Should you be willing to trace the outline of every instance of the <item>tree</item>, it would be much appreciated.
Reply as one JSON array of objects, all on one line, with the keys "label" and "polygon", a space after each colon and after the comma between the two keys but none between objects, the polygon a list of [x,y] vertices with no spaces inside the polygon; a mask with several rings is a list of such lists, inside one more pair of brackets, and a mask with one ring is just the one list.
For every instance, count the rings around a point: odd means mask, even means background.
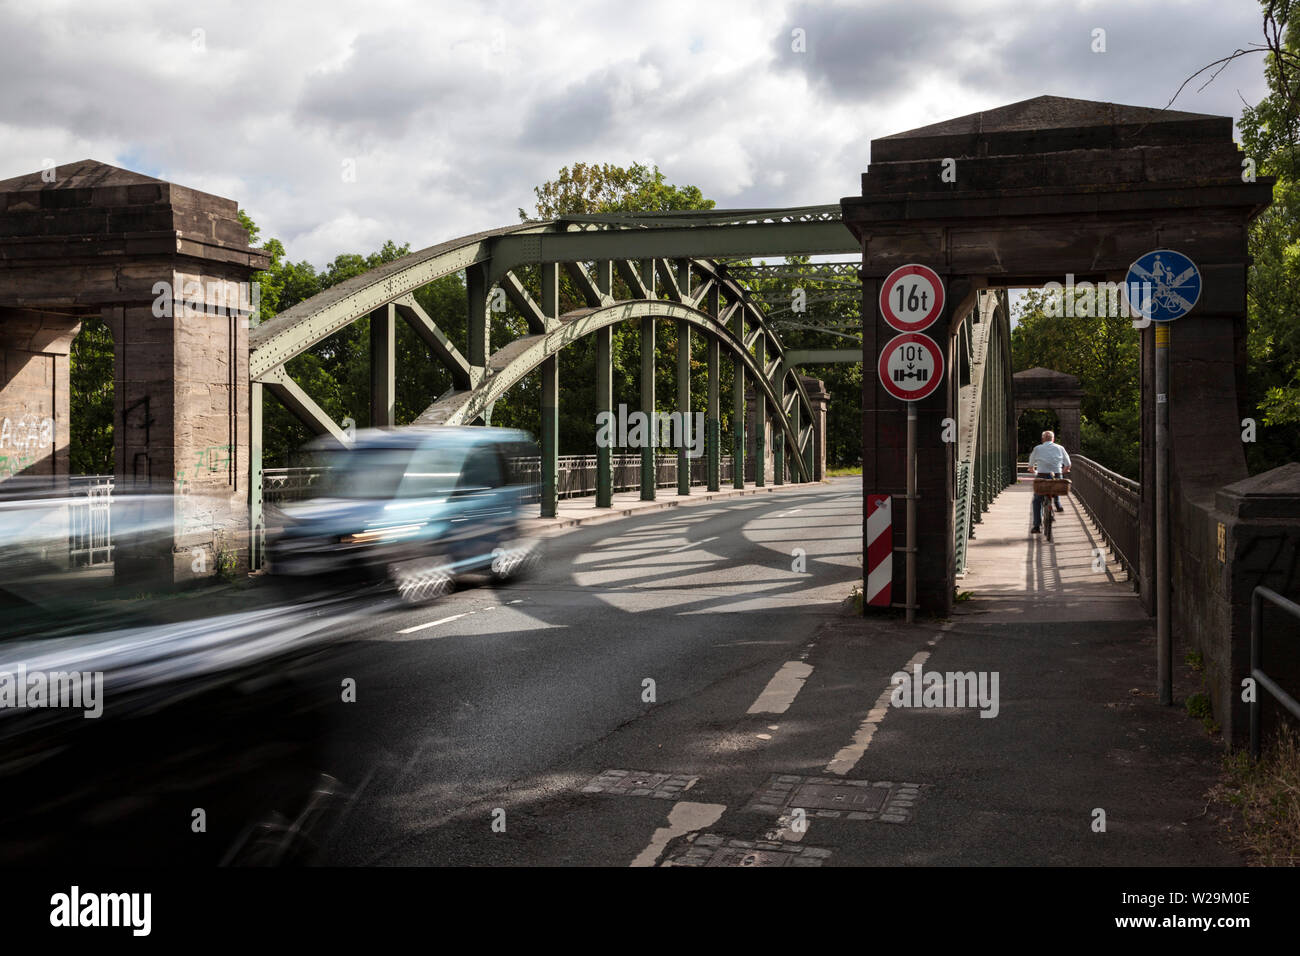
[{"label": "tree", "polygon": [[111,474],[115,471],[113,430],[114,414],[114,350],[111,330],[99,316],[87,316],[82,321],[81,329],[71,343],[69,358],[70,457],[69,466],[71,474]]},{"label": "tree", "polygon": [[[286,363],[286,371],[337,423],[349,418],[359,427],[370,426],[369,319],[365,317],[321,341]],[[341,253],[319,273],[308,261],[286,262],[283,244],[273,237],[260,247],[271,259],[268,269],[252,277],[259,285],[259,321],[266,321],[294,305],[352,277],[408,254],[409,246],[388,241],[377,251],[368,255]],[[450,377],[434,362],[420,363],[426,348],[410,329],[398,324],[397,423],[409,423],[450,383]],[[296,451],[312,437],[311,432],[269,393],[264,393],[263,462],[268,468],[294,463]],[[465,307],[458,308],[455,318],[447,313],[446,299],[465,289],[458,276],[452,276],[417,291],[416,299],[439,323],[459,321],[462,330],[465,323]],[[249,231],[251,246],[260,238],[260,229],[242,209],[239,219]]]},{"label": "tree", "polygon": [[[699,187],[670,185],[658,167],[576,163],[562,168],[555,178],[535,188],[535,219],[546,220],[567,216],[618,213],[646,213],[713,209],[715,202],[704,197]],[[567,345],[558,358],[564,396],[559,409],[559,446],[563,454],[591,454],[596,450],[596,352],[594,336]],[[639,407],[640,357],[639,323],[624,323],[614,328],[611,335],[615,407],[623,403],[634,409]],[[533,372],[496,403],[491,424],[524,428],[536,434],[540,426],[540,372]],[[656,330],[656,409],[667,411],[675,408],[677,337],[675,323],[660,323]],[[561,313],[587,305],[569,278],[560,276],[560,307]],[[535,297],[540,297],[540,274],[537,269],[520,269],[516,274]],[[692,336],[692,378],[704,375],[703,347],[697,336]],[[523,318],[511,312],[501,333],[517,335],[527,331]],[[613,293],[616,299],[633,298],[632,292],[616,276]],[[697,388],[692,393],[692,409],[704,410],[705,395]],[[522,207],[519,211],[521,222],[531,219]]]},{"label": "tree", "polygon": [[[652,168],[637,163],[625,168],[608,164],[574,163],[572,167],[562,167],[556,178],[534,188],[537,219],[546,220],[572,215],[604,214],[621,212],[644,213],[713,209],[716,202],[705,198],[697,186],[679,187],[668,183],[657,165]],[[519,214],[521,221],[528,221],[528,214],[520,207]]]},{"label": "tree", "polygon": [[1136,478],[1140,468],[1140,383],[1139,372],[1140,338],[1130,319],[1116,313],[1097,316],[1078,314],[1093,311],[1086,308],[1065,309],[1057,299],[1063,294],[1031,289],[1017,309],[1017,324],[1011,335],[1012,363],[1015,370],[1041,367],[1077,376],[1084,394],[1081,403],[1081,453],[1124,475]]},{"label": "tree", "polygon": [[1300,84],[1295,73],[1300,57],[1300,38],[1292,21],[1294,3],[1265,2],[1265,35],[1272,49],[1264,67],[1270,91],[1256,106],[1244,108],[1239,127],[1246,156],[1255,161],[1258,174],[1277,176],[1272,205],[1252,223],[1249,238],[1252,261],[1248,278],[1247,307],[1248,400],[1259,416],[1258,442],[1245,446],[1252,474],[1300,458],[1300,323],[1295,322],[1300,310]]}]

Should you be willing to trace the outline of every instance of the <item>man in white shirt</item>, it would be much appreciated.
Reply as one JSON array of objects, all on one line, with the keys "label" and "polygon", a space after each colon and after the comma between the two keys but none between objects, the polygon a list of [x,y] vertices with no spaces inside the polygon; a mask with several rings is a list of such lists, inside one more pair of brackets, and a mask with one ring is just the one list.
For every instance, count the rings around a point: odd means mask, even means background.
[{"label": "man in white shirt", "polygon": [[[1054,432],[1044,431],[1041,437],[1043,442],[1031,451],[1028,462],[1031,473],[1036,477],[1047,477],[1060,478],[1071,469],[1071,461],[1067,451],[1054,441]],[[1034,495],[1032,506],[1032,526],[1031,533],[1040,533],[1042,504],[1045,496]],[[1053,503],[1057,512],[1064,511],[1058,496]]]}]

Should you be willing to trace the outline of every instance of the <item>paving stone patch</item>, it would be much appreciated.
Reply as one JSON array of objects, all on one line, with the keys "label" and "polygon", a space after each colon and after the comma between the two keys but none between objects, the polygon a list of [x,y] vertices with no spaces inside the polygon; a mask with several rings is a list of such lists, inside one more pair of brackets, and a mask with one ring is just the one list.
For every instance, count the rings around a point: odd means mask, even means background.
[{"label": "paving stone patch", "polygon": [[700,779],[694,776],[633,770],[612,769],[604,771],[581,788],[582,793],[600,793],[612,795],[642,796],[663,799],[677,799]]},{"label": "paving stone patch", "polygon": [[834,818],[895,823],[909,823],[914,817],[914,807],[922,792],[922,785],[908,782],[853,780],[822,777],[802,777],[794,775],[772,775],[742,810],[749,812],[762,812],[778,816],[802,808],[809,817]]},{"label": "paving stone patch", "polygon": [[820,867],[832,852],[825,848],[765,841],[753,841],[729,838],[706,832],[698,835],[694,842],[681,848],[661,865],[666,866],[741,867],[808,866]]}]

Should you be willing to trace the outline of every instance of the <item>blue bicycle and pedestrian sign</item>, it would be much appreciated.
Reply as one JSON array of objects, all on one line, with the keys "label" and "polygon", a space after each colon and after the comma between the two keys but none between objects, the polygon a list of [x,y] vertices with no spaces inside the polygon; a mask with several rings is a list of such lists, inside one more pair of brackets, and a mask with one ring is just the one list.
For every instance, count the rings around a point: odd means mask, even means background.
[{"label": "blue bicycle and pedestrian sign", "polygon": [[1201,293],[1202,280],[1198,268],[1189,257],[1173,250],[1161,249],[1146,253],[1131,265],[1124,283],[1123,293],[1131,315],[1159,323],[1172,321],[1186,314],[1196,305]]}]

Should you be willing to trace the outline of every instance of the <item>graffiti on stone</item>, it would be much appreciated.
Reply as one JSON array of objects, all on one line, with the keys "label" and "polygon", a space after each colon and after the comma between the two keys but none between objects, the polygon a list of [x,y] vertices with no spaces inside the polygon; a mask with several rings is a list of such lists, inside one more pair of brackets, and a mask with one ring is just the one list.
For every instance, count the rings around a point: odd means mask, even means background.
[{"label": "graffiti on stone", "polygon": [[54,423],[52,417],[29,415],[17,417],[4,416],[0,421],[0,477],[10,477],[25,470],[38,461],[46,449],[52,454],[54,441]]}]

